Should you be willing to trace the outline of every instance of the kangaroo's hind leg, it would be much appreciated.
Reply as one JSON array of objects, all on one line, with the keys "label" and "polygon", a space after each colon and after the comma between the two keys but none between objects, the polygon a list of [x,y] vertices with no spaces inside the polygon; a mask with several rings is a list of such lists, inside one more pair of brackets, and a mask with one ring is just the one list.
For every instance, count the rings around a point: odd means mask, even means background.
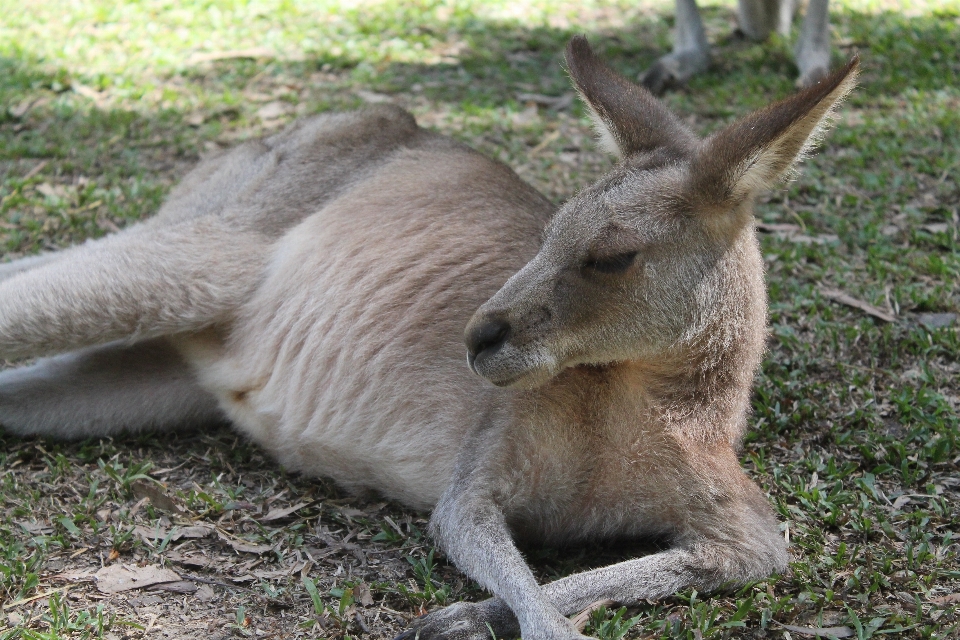
[{"label": "kangaroo's hind leg", "polygon": [[62,256],[0,281],[0,357],[9,359],[50,355],[117,340],[133,341],[202,329],[228,321],[255,288],[265,266],[269,248],[256,232],[240,229],[215,216],[170,224],[144,223],[129,230],[64,251]]},{"label": "kangaroo's hind leg", "polygon": [[159,338],[133,344],[115,343],[93,347],[40,360],[32,365],[0,372],[0,429],[21,435],[42,435],[69,438],[109,435],[124,431],[138,431],[155,428],[185,427],[219,423],[225,420],[214,397],[199,386],[194,373],[168,339]]},{"label": "kangaroo's hind leg", "polygon": [[9,262],[0,264],[0,282],[6,280],[22,273],[52,262],[60,258],[63,254],[59,252],[47,252],[36,255],[28,256]]}]

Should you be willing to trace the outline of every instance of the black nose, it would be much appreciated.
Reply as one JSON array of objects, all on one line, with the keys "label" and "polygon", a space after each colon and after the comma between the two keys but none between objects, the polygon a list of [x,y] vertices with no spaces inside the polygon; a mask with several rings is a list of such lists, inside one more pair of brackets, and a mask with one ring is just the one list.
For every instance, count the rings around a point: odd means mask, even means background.
[{"label": "black nose", "polygon": [[490,356],[500,349],[510,336],[510,324],[504,320],[498,319],[490,319],[471,329],[466,337],[466,344],[470,358],[476,359],[482,352]]}]

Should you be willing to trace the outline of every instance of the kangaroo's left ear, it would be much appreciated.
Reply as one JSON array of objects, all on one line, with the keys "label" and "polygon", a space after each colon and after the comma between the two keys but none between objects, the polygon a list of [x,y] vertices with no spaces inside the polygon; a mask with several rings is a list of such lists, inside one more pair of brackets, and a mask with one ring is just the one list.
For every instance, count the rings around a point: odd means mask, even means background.
[{"label": "kangaroo's left ear", "polygon": [[847,64],[808,89],[747,116],[702,141],[691,159],[685,197],[696,209],[706,212],[722,210],[727,211],[775,184],[814,146],[830,121],[833,110],[855,86],[859,60],[855,55]]},{"label": "kangaroo's left ear", "polygon": [[567,68],[575,87],[591,110],[601,142],[611,153],[624,157],[637,153],[664,151],[675,156],[686,157],[696,145],[697,140],[693,133],[650,92],[607,67],[593,52],[584,36],[575,36],[568,43],[565,54]]}]

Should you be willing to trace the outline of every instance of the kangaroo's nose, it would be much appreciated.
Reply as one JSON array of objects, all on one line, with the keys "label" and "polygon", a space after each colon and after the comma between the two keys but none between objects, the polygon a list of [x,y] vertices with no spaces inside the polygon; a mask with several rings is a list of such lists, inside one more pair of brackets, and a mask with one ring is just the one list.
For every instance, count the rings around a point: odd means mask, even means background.
[{"label": "kangaroo's nose", "polygon": [[493,318],[478,324],[468,331],[466,337],[466,344],[470,358],[474,360],[482,354],[489,356],[497,352],[510,336],[510,326],[508,322],[501,319]]}]

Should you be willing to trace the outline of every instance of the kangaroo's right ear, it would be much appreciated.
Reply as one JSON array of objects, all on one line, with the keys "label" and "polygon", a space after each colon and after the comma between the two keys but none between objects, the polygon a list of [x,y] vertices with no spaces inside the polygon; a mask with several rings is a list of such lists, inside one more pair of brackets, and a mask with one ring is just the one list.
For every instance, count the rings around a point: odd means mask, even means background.
[{"label": "kangaroo's right ear", "polygon": [[830,121],[833,110],[855,86],[859,60],[856,56],[844,66],[811,87],[775,104],[746,116],[703,141],[691,160],[686,198],[700,211],[727,211],[775,184],[813,147]]},{"label": "kangaroo's right ear", "polygon": [[585,37],[575,35],[568,44],[565,53],[567,68],[577,90],[591,110],[601,142],[608,151],[622,157],[637,153],[665,150],[684,157],[696,144],[696,138],[690,130],[656,98],[649,91],[610,69],[593,53]]}]

